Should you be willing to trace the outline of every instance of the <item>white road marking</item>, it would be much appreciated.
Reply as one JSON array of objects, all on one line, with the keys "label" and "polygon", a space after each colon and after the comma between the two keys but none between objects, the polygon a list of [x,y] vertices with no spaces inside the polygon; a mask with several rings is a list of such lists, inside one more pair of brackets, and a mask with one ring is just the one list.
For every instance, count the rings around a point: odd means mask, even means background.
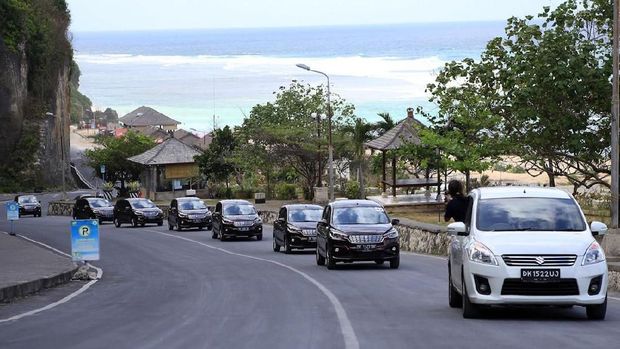
[{"label": "white road marking", "polygon": [[[84,292],[97,282],[102,278],[103,273],[102,269],[87,263],[88,266],[94,268],[97,272],[96,279],[90,281],[79,289],[72,293],[57,301],[40,308],[36,309],[23,313],[4,319],[0,319],[0,323],[8,322],[18,320],[25,317],[37,314],[44,311],[49,310],[67,302]],[[43,247],[53,251],[64,256],[71,258],[69,254],[63,252],[53,247],[43,243],[18,234],[17,236],[21,238],[39,245]],[[9,234],[4,232],[2,233]]]},{"label": "white road marking", "polygon": [[359,343],[354,330],[344,308],[336,296],[326,287],[318,281],[307,274],[295,268],[273,260],[252,256],[234,252],[198,241],[183,237],[154,230],[147,230],[162,235],[187,241],[193,243],[231,255],[238,256],[255,260],[271,263],[289,270],[298,274],[317,287],[329,300],[334,308],[338,319],[345,344],[345,348],[350,349],[359,349]]}]

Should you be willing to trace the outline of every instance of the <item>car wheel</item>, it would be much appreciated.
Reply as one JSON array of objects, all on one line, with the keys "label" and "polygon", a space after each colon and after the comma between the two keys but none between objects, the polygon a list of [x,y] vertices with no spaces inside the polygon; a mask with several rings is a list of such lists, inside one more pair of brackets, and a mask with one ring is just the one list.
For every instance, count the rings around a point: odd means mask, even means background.
[{"label": "car wheel", "polygon": [[326,255],[325,259],[326,261],[327,269],[331,270],[334,269],[336,264],[331,252],[331,249],[329,245],[326,245]]},{"label": "car wheel", "polygon": [[316,261],[317,265],[321,266],[325,265],[325,258],[321,255],[319,251],[318,247],[317,245],[316,252]]},{"label": "car wheel", "polygon": [[285,235],[284,238],[284,253],[286,254],[290,254],[292,251],[290,244],[289,238]]},{"label": "car wheel", "polygon": [[257,241],[261,241],[263,237],[262,233],[257,235],[256,236]]},{"label": "car wheel", "polygon": [[604,320],[606,315],[607,303],[607,296],[606,296],[604,301],[602,304],[590,305],[586,306],[586,313],[589,320]]},{"label": "car wheel", "polygon": [[462,297],[457,291],[454,287],[451,276],[450,267],[449,268],[449,283],[448,281],[449,289],[449,306],[452,308],[458,308],[462,307],[463,303],[463,301]]},{"label": "car wheel", "polygon": [[121,225],[120,221],[116,218],[115,217],[113,221],[114,223],[114,224],[118,229]]},{"label": "car wheel", "polygon": [[390,260],[390,268],[393,269],[398,269],[400,264],[400,257],[398,254],[397,257]]},{"label": "car wheel", "polygon": [[463,305],[463,318],[470,319],[478,318],[480,315],[480,311],[479,307],[475,304],[471,303],[468,294],[464,277],[462,277],[462,289],[463,295],[462,293]]},{"label": "car wheel", "polygon": [[278,252],[280,251],[280,247],[277,242],[274,234],[273,239],[273,250],[274,252]]},{"label": "car wheel", "polygon": [[182,227],[181,227],[180,223],[177,222],[176,229],[178,231],[182,231]]},{"label": "car wheel", "polygon": [[137,227],[138,226],[138,222],[136,218],[132,218],[131,220],[132,224],[133,227]]},{"label": "car wheel", "polygon": [[163,220],[162,222],[158,222],[157,225],[158,226],[163,226]]},{"label": "car wheel", "polygon": [[375,260],[375,263],[378,265],[383,265],[385,261],[383,260]]}]

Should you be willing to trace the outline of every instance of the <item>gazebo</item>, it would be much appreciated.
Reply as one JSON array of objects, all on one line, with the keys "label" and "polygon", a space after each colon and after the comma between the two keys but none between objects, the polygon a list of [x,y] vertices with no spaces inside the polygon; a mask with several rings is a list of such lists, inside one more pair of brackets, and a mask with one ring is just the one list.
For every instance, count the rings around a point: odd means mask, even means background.
[{"label": "gazebo", "polygon": [[414,118],[414,113],[412,108],[407,108],[407,118],[400,122],[394,127],[379,137],[375,139],[365,143],[365,146],[373,150],[377,150],[382,152],[382,190],[385,194],[388,185],[392,190],[392,196],[396,199],[396,189],[400,187],[409,188],[418,188],[434,186],[438,186],[438,193],[440,192],[441,182],[441,178],[429,178],[428,173],[426,178],[418,178],[396,179],[396,155],[393,155],[391,161],[392,165],[391,178],[389,181],[386,175],[387,151],[396,150],[408,143],[419,144],[421,143],[416,127],[424,126],[419,121]]},{"label": "gazebo", "polygon": [[160,175],[162,172],[165,179],[185,179],[195,177],[199,175],[198,164],[195,162],[194,157],[202,154],[202,151],[175,138],[170,138],[141,154],[129,158],[127,160],[144,165],[147,169],[147,177],[146,184],[147,196],[152,198],[159,187],[160,181]]}]

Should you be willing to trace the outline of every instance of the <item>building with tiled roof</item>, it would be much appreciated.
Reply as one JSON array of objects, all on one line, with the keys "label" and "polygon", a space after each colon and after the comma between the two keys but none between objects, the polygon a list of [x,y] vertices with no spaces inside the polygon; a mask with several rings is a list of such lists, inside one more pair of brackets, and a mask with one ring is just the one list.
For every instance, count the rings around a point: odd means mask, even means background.
[{"label": "building with tiled roof", "polygon": [[151,127],[159,128],[165,130],[176,130],[180,122],[165,115],[150,107],[142,106],[127,114],[120,118],[118,122],[122,123],[125,127],[132,129],[137,129],[139,130]]}]

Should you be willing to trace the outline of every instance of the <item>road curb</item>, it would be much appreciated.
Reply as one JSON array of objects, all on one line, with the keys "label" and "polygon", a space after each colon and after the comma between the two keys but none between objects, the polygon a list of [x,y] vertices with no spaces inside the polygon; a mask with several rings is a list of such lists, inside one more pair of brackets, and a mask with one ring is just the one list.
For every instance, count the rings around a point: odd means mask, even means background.
[{"label": "road curb", "polygon": [[8,303],[16,299],[28,296],[47,288],[51,288],[71,281],[74,274],[78,269],[78,265],[76,265],[71,269],[58,274],[47,277],[37,279],[18,284],[0,288],[0,303]]}]

